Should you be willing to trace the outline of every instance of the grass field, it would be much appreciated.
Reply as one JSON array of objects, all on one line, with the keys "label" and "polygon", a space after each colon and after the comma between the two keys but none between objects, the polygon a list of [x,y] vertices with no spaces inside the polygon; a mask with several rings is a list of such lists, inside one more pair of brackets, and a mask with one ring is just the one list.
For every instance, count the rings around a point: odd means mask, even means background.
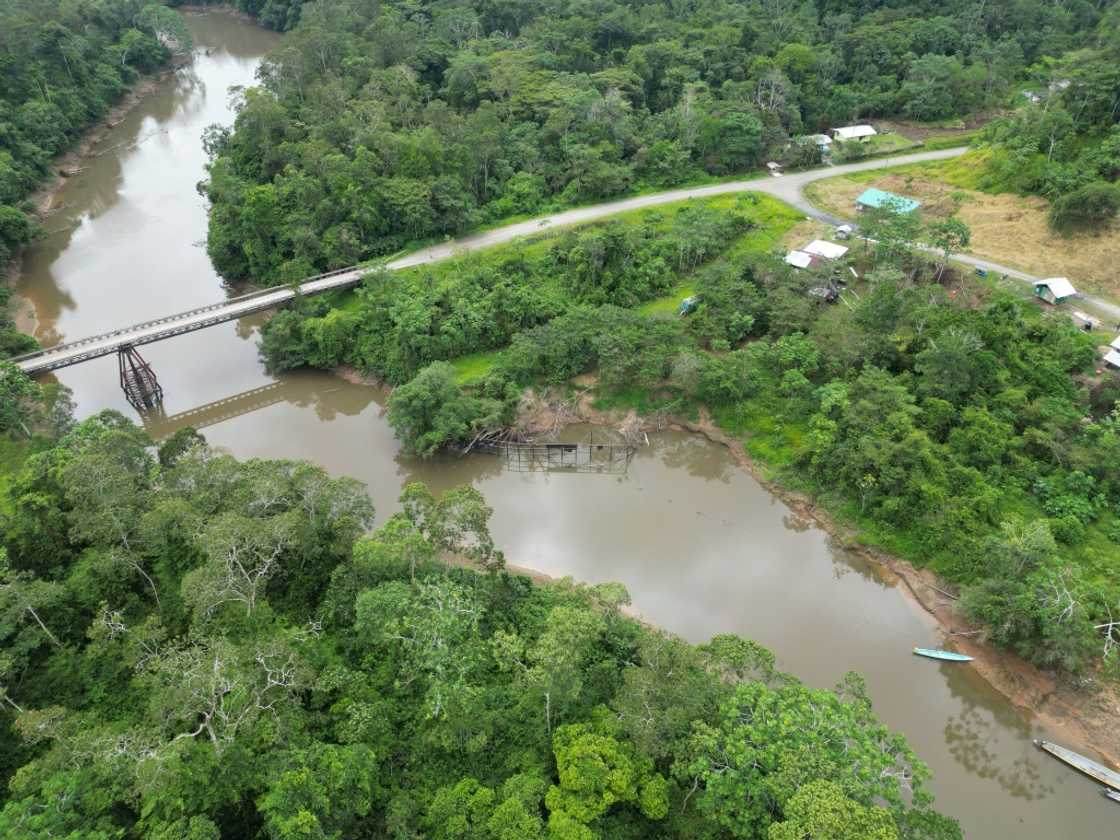
[{"label": "grass field", "polygon": [[854,218],[854,198],[870,185],[921,200],[922,214],[928,220],[956,215],[972,229],[970,253],[1039,276],[1068,276],[1078,289],[1120,301],[1120,275],[1114,267],[1120,251],[1120,222],[1101,233],[1064,237],[1050,230],[1047,223],[1048,204],[1044,199],[1003,193],[991,194],[978,189],[978,158],[974,153],[954,160],[903,167],[886,172],[876,171],[856,173],[816,182],[807,188],[806,197],[821,209],[841,217]]},{"label": "grass field", "polygon": [[456,382],[461,386],[475,385],[484,380],[493,367],[500,351],[477,352],[450,361],[456,373]]}]

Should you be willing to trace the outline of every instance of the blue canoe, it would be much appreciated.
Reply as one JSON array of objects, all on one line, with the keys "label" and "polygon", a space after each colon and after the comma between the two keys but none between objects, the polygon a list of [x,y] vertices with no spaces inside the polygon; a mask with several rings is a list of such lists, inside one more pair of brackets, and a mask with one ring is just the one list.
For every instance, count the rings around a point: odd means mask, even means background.
[{"label": "blue canoe", "polygon": [[964,662],[973,661],[973,657],[949,651],[915,647],[912,652],[917,655],[939,660],[959,662]]}]

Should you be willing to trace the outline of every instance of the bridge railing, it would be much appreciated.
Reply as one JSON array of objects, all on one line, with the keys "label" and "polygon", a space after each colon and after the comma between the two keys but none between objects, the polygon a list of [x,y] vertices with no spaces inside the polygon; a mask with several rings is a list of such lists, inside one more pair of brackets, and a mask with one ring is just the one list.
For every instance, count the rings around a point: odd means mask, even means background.
[{"label": "bridge railing", "polygon": [[[155,319],[105,333],[23,354],[4,360],[14,364],[51,355],[63,354],[83,347],[113,339],[151,327],[173,323],[208,313],[220,311],[239,304],[270,296],[280,292],[293,290],[292,284],[261,289],[215,303]],[[372,269],[376,265],[363,263],[356,266],[340,269],[306,278],[293,288],[301,289],[308,284],[349,273]]]}]

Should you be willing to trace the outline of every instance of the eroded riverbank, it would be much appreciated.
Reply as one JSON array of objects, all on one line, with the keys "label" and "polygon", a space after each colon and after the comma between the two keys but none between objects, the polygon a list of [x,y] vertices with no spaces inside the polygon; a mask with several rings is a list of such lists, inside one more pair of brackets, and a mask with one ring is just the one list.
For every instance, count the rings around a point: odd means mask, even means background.
[{"label": "eroded riverbank", "polygon": [[[381,522],[396,510],[395,500],[407,481],[424,481],[437,491],[466,483],[477,485],[494,509],[494,538],[512,562],[549,575],[597,583],[617,579],[629,588],[637,615],[693,642],[726,632],[752,637],[776,652],[780,665],[813,686],[833,686],[847,669],[865,674],[877,711],[887,725],[902,732],[933,770],[938,808],[959,818],[971,837],[1102,836],[1115,826],[1115,809],[1094,787],[1033,749],[1030,737],[1065,737],[1016,710],[974,671],[915,659],[910,647],[940,642],[941,632],[895,576],[830,536],[818,523],[742,469],[733,451],[671,428],[652,436],[624,476],[512,473],[491,455],[417,462],[403,454],[384,418],[384,391],[313,371],[273,377],[262,369],[256,346],[259,315],[143,348],[166,390],[165,417],[149,416],[141,420],[157,436],[190,424],[240,458],[303,458],[368,484]],[[190,18],[197,43],[212,50],[146,100],[116,128],[110,146],[164,128],[153,140],[95,159],[89,169],[67,183],[67,214],[79,224],[35,245],[28,257],[45,336],[77,337],[221,298],[224,289],[200,244],[206,234],[205,204],[192,188],[205,172],[198,134],[209,122],[229,122],[226,89],[251,82],[257,61],[275,37],[243,22],[207,15]],[[113,407],[138,420],[119,391],[115,359],[104,358],[58,373],[74,390],[80,416]]]},{"label": "eroded riverbank", "polygon": [[[974,657],[969,666],[1023,714],[1061,733],[1066,745],[1120,768],[1120,694],[1114,685],[1095,682],[1081,686],[1072,685],[1069,677],[1042,670],[1022,658],[985,640],[983,628],[967,619],[950,585],[933,572],[858,541],[855,533],[808,495],[793,491],[768,477],[765,470],[747,453],[742,441],[724,431],[703,411],[698,420],[669,415],[656,421],[634,415],[595,409],[589,387],[573,400],[554,403],[532,397],[518,420],[519,427],[530,434],[542,434],[580,423],[634,433],[636,429],[655,434],[665,428],[687,431],[725,448],[751,478],[795,512],[833,537],[848,551],[878,566],[884,574],[898,583],[899,592],[936,622],[942,637],[940,645]],[[350,371],[351,381],[363,381],[358,373]],[[585,376],[583,385],[594,384]]]}]

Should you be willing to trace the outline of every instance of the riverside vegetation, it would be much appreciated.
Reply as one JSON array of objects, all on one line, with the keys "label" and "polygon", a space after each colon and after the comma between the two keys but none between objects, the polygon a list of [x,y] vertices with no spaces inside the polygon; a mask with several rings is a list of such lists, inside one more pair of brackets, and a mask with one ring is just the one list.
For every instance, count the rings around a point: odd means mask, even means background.
[{"label": "riverside vegetation", "polygon": [[[152,0],[108,0],[96,3],[73,3],[60,0],[0,0],[0,233],[0,278],[19,249],[39,233],[28,196],[49,177],[52,159],[71,148],[86,129],[101,119],[137,78],[166,64],[175,49],[189,49],[190,38],[178,14]],[[35,340],[18,332],[7,315],[9,292],[0,288],[0,358],[37,348]]]},{"label": "riverside vegetation", "polygon": [[[966,605],[998,641],[1037,662],[1083,673],[1115,661],[1120,595],[1115,579],[1118,493],[1116,383],[1092,378],[1092,339],[1004,293],[971,287],[951,302],[939,282],[950,252],[967,246],[968,230],[952,219],[921,233],[916,217],[869,218],[879,244],[863,298],[824,312],[805,293],[828,279],[793,274],[767,255],[792,218],[764,198],[749,198],[639,216],[393,278],[377,275],[339,308],[318,300],[276,317],[264,331],[264,355],[275,368],[350,363],[397,386],[389,416],[408,448],[425,455],[512,420],[521,388],[595,371],[609,401],[688,411],[704,405],[789,484],[812,490],[874,543],[936,570],[964,588]],[[609,3],[590,14],[582,4],[378,5],[325,0],[310,7],[246,99],[232,132],[211,131],[209,252],[222,275],[272,284],[393,252],[408,243],[574,202],[750,168],[773,156],[808,164],[796,136],[861,116],[897,114],[936,120],[1007,103],[1025,81],[1052,67],[1056,94],[990,130],[988,157],[1007,172],[1047,172],[1071,190],[1112,178],[1116,7],[983,4],[830,5]],[[657,316],[695,290],[704,302],[686,321]],[[909,246],[923,235],[943,256],[936,267],[922,264]],[[1016,120],[1064,129],[1019,132]]]},{"label": "riverside vegetation", "polygon": [[[960,281],[951,294],[946,288],[950,253],[967,244],[968,229],[956,221],[922,228],[917,217],[873,212],[863,221],[879,245],[854,252],[866,278],[841,306],[823,306],[806,291],[831,282],[829,275],[791,270],[772,246],[800,217],[771,198],[750,195],[669,206],[431,266],[371,276],[337,308],[321,298],[279,314],[265,327],[262,350],[275,367],[354,365],[395,385],[388,418],[408,448],[423,456],[512,422],[524,387],[562,386],[580,373],[596,373],[601,404],[692,415],[703,406],[784,484],[812,492],[870,542],[934,570],[961,587],[966,608],[997,641],[1039,664],[1084,674],[1116,666],[1120,593],[1115,574],[1120,523],[1120,382],[1093,376],[1096,342],[1059,314],[1049,315],[1006,289]],[[686,293],[700,296],[700,308],[687,318],[675,317],[675,306]],[[942,249],[937,256],[911,249],[920,237]],[[467,353],[470,365],[452,364]]]},{"label": "riverside vegetation", "polygon": [[[215,268],[226,278],[274,285],[396,251],[409,242],[463,232],[496,221],[624,193],[750,170],[773,158],[804,165],[819,161],[816,143],[789,140],[862,118],[896,115],[938,121],[1005,105],[1030,66],[1089,44],[1102,17],[1101,4],[1078,1],[1059,5],[1027,0],[988,2],[820,2],[628,0],[520,0],[445,2],[319,0],[304,6],[298,24],[262,68],[260,87],[247,91],[233,132],[216,128],[206,140],[215,157],[205,189],[213,205],[208,246]],[[1093,70],[1067,91],[1071,106],[1091,100],[1103,120],[1110,109],[1100,94],[1109,78]],[[858,142],[841,154],[863,152]],[[1091,81],[1094,99],[1081,96]]]},{"label": "riverside vegetation", "polygon": [[720,636],[697,648],[624,616],[627,593],[620,585],[539,584],[508,573],[488,531],[489,508],[471,487],[450,491],[437,500],[420,484],[404,489],[403,510],[369,533],[374,511],[364,486],[303,462],[233,460],[187,429],[155,447],[145,433],[116,412],[105,412],[74,425],[62,411],[51,425],[36,417],[36,433],[3,495],[0,560],[0,834],[12,840],[43,838],[329,838],[370,837],[503,840],[623,838],[852,838],[948,840],[961,836],[955,823],[931,810],[926,768],[905,743],[876,720],[859,678],[849,674],[835,691],[808,688],[775,668],[771,653],[740,637]]}]

